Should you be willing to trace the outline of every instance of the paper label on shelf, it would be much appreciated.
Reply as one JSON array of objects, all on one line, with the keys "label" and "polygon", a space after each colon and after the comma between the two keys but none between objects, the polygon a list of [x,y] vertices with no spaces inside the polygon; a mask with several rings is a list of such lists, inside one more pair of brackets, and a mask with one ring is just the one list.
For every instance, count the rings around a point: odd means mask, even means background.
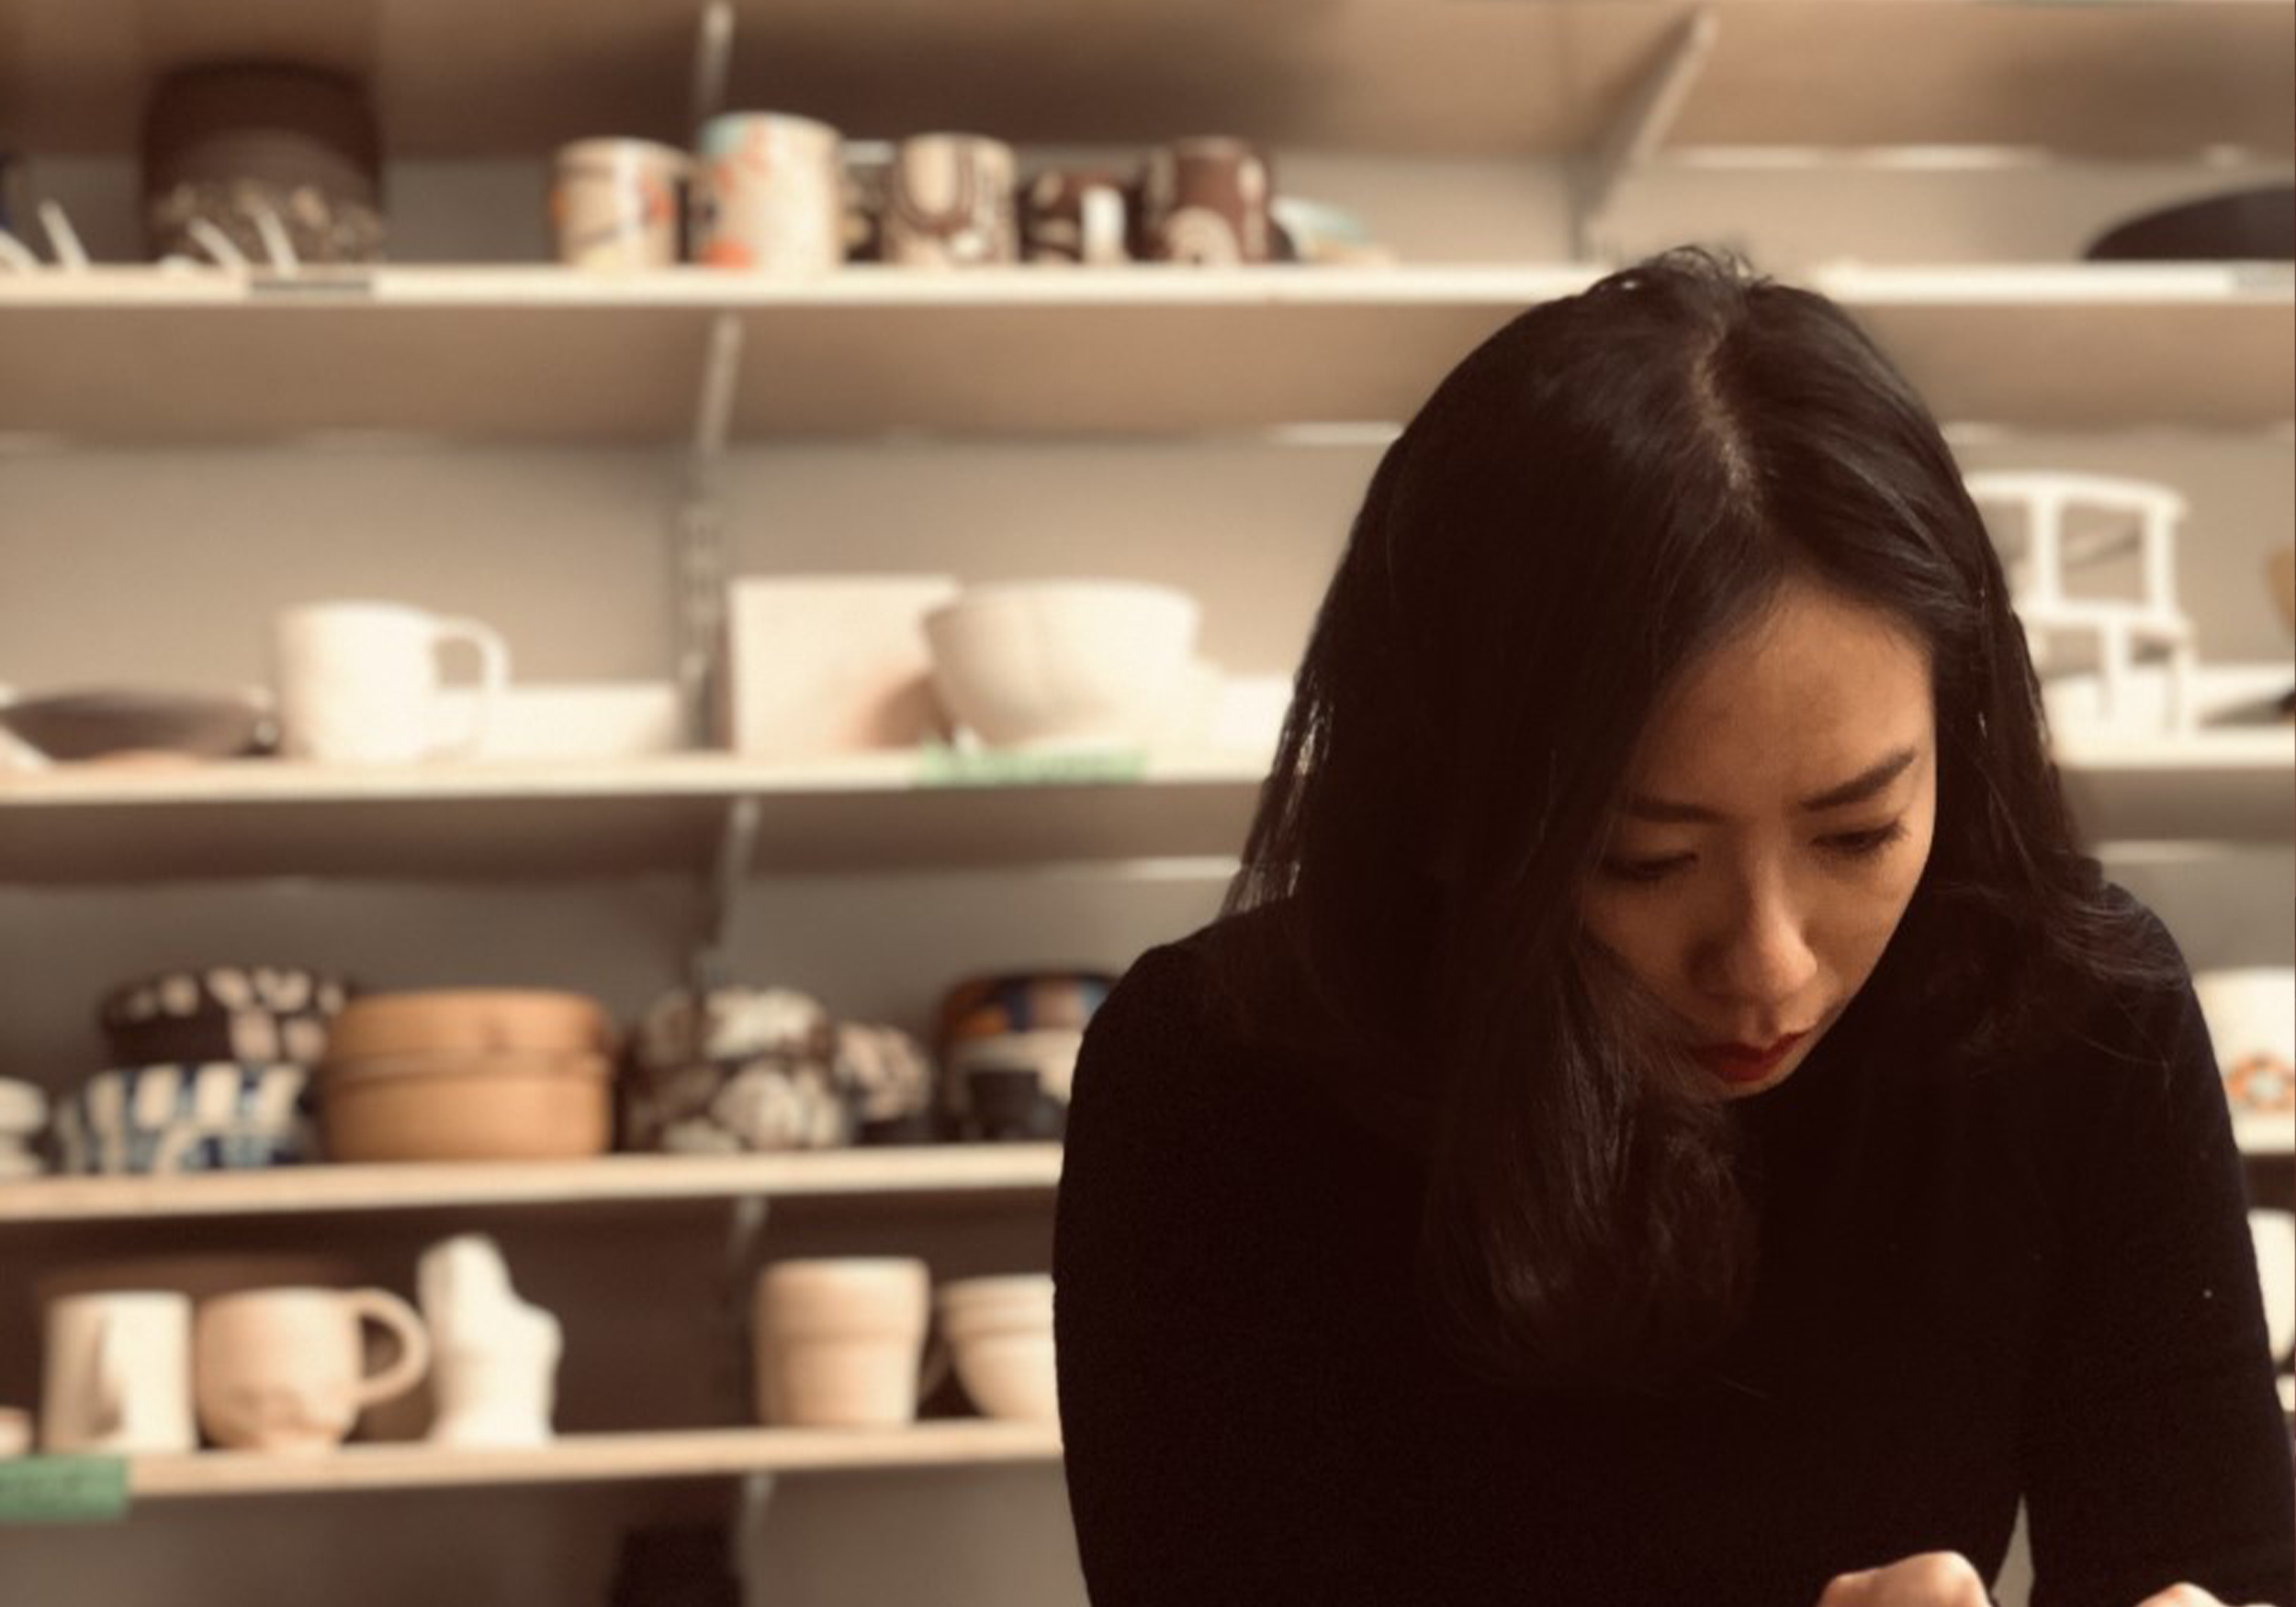
[{"label": "paper label on shelf", "polygon": [[118,1521],[125,1516],[129,1507],[128,1460],[118,1455],[56,1455],[0,1459],[0,1523],[32,1523]]},{"label": "paper label on shelf", "polygon": [[919,786],[1007,786],[1034,784],[1127,783],[1142,781],[1147,771],[1149,755],[1145,748],[1104,749],[1070,751],[967,750],[929,743],[921,749],[917,781]]}]

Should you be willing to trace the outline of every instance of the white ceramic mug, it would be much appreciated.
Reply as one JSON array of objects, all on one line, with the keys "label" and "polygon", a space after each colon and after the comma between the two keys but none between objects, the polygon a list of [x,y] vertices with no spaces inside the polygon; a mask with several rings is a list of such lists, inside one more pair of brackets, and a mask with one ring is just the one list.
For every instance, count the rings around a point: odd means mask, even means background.
[{"label": "white ceramic mug", "polygon": [[845,258],[845,183],[842,138],[835,129],[813,119],[779,114],[729,114],[712,118],[701,130],[695,185],[694,255],[699,262],[718,267],[786,274],[817,274],[839,268]]},{"label": "white ceramic mug", "polygon": [[[328,602],[289,609],[276,621],[276,669],[284,747],[291,756],[342,763],[406,763],[472,752],[483,739],[510,677],[509,653],[500,635],[479,621],[439,616],[409,606],[380,602]],[[456,640],[469,643],[479,654],[478,704],[469,730],[457,741],[441,744],[434,733],[434,707],[442,681],[440,649]]]},{"label": "white ceramic mug", "polygon": [[692,163],[686,152],[656,142],[627,138],[580,140],[559,149],[555,163],[550,210],[561,262],[586,270],[631,270],[672,265],[680,260],[681,196]]},{"label": "white ceramic mug", "polygon": [[57,1298],[47,1306],[44,1392],[40,1418],[41,1444],[44,1451],[124,1454],[188,1452],[197,1445],[193,1420],[191,1353],[192,1305],[188,1296],[174,1291],[128,1291],[82,1294]]},{"label": "white ceramic mug", "polygon": [[[228,1447],[291,1452],[326,1451],[342,1442],[363,1408],[404,1394],[423,1380],[431,1351],[422,1321],[404,1300],[386,1290],[287,1287],[239,1292],[202,1301],[197,1314],[195,1355],[196,1399],[200,1424],[214,1442]],[[361,1325],[371,1320],[396,1335],[400,1352],[390,1366],[366,1375]]]},{"label": "white ceramic mug", "polygon": [[914,1422],[921,1398],[935,1389],[949,1367],[945,1347],[926,1348],[931,1316],[930,1270],[923,1260],[901,1257],[850,1257],[780,1261],[763,1269],[755,1287],[753,1313],[757,1356],[757,1408],[761,1422],[777,1425],[819,1427],[889,1427]]}]

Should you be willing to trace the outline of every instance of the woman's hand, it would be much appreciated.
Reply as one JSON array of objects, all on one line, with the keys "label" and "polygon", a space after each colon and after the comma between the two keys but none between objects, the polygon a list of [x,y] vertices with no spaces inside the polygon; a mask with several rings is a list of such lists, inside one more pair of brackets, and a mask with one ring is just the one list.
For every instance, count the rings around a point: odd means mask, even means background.
[{"label": "woman's hand", "polygon": [[1971,1562],[1956,1551],[1921,1553],[1881,1568],[1837,1576],[1828,1585],[1816,1607],[1991,1607],[1986,1583]]},{"label": "woman's hand", "polygon": [[[2146,1598],[2138,1607],[2228,1607],[2225,1603],[2202,1588],[2188,1583],[2179,1582]],[[2254,1604],[2254,1607],[2267,1607],[2267,1604]]]}]

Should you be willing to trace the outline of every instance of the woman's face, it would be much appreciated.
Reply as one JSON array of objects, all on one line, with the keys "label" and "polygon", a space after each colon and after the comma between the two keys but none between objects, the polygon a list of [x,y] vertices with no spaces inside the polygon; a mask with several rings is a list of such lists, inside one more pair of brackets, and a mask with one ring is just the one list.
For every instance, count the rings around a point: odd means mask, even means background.
[{"label": "woman's face", "polygon": [[1730,1098],[1758,1094],[1789,1078],[1872,973],[1914,893],[1932,846],[1936,792],[1935,737],[1930,669],[1925,646],[1887,617],[1799,581],[1785,588],[1774,615],[1692,667],[1638,745],[1609,844],[1581,904],[1588,932],[1668,1007],[1690,1047],[1791,1045],[1771,1056],[1701,1056]]}]

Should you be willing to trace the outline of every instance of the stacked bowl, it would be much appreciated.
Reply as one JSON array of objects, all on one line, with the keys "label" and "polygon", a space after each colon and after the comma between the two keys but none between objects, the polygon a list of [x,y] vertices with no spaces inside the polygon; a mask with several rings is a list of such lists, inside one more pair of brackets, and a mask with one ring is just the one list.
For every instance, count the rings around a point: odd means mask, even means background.
[{"label": "stacked bowl", "polygon": [[605,1008],[583,995],[542,990],[455,989],[368,995],[352,1002],[336,1023],[321,1076],[321,1107],[329,1157],[346,1162],[477,1161],[578,1158],[602,1153],[611,1145],[613,1028]]},{"label": "stacked bowl", "polygon": [[32,1150],[32,1142],[46,1125],[48,1104],[44,1092],[35,1084],[13,1080],[0,1080],[0,1182],[39,1175],[44,1169],[40,1157]]},{"label": "stacked bowl", "polygon": [[287,966],[219,966],[163,972],[122,983],[105,995],[96,1011],[111,1062],[60,1101],[54,1125],[66,1171],[139,1174],[253,1168],[303,1162],[315,1154],[306,1099],[310,1069],[324,1055],[332,1024],[353,992],[349,983],[332,974]]},{"label": "stacked bowl", "polygon": [[962,1141],[1052,1141],[1064,1136],[1074,1070],[1087,1024],[1117,980],[1106,972],[1075,969],[965,977],[944,992],[939,1013],[938,1048],[944,1073],[944,1121],[952,1137]]},{"label": "stacked bowl", "polygon": [[951,1354],[954,1370],[968,1398],[985,1417],[1054,1423],[1058,1417],[1053,1325],[1053,1285],[1049,1274],[969,1278],[944,1283],[935,1294],[940,1328]]}]

